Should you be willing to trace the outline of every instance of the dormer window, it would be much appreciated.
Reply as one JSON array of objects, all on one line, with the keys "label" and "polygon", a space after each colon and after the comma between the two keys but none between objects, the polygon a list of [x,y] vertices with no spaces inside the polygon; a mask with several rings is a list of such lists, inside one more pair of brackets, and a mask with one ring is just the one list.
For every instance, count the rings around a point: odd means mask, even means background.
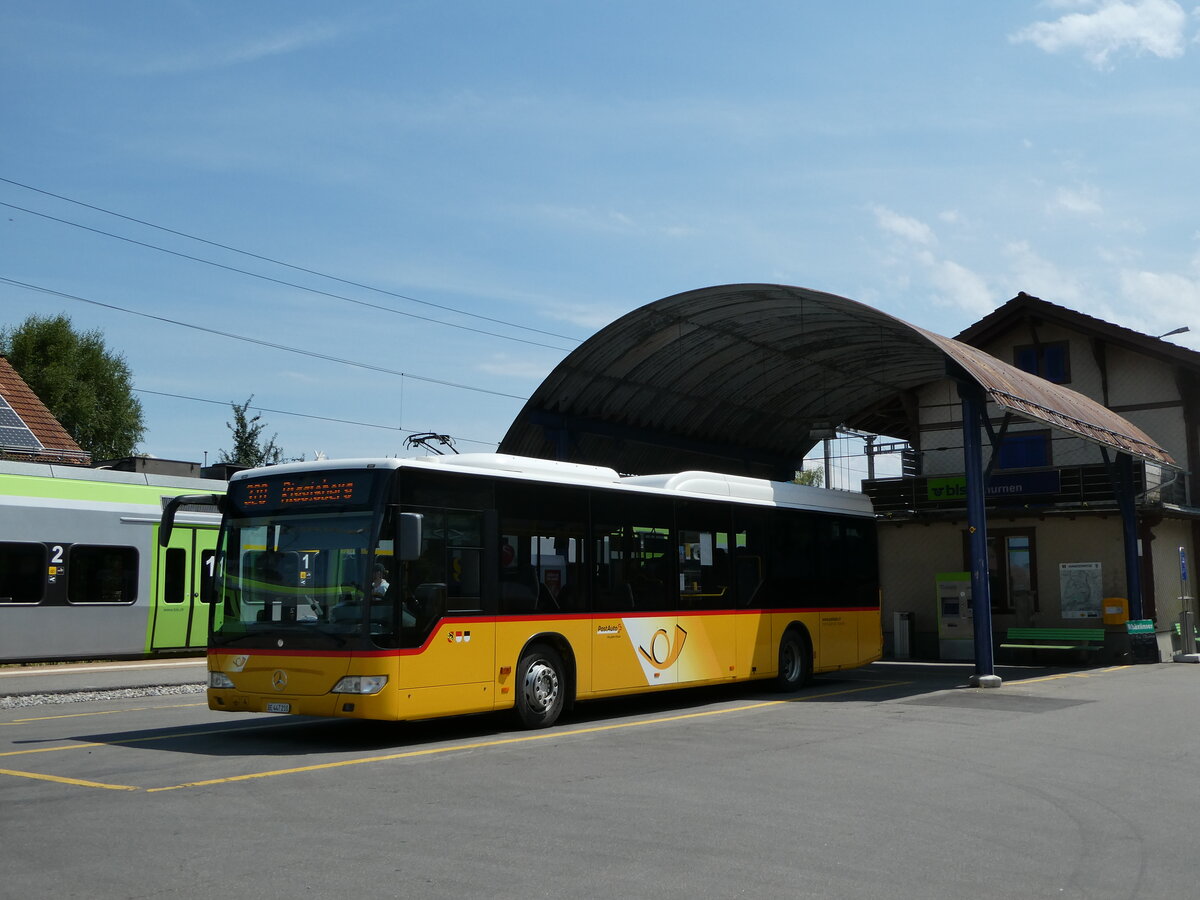
[{"label": "dormer window", "polygon": [[1069,341],[1058,341],[1045,343],[1018,346],[1014,348],[1014,365],[1018,368],[1059,384],[1066,384],[1071,382]]}]

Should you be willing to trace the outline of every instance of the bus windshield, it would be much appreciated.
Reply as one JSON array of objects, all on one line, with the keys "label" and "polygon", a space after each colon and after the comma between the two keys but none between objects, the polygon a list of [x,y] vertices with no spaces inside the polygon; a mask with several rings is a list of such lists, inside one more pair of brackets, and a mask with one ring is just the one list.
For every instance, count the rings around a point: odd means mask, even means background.
[{"label": "bus windshield", "polygon": [[263,517],[238,517],[227,520],[219,566],[217,590],[222,602],[217,610],[211,641],[213,645],[320,647],[340,647],[360,643],[359,637],[371,633],[377,638],[396,629],[373,609],[384,609],[393,560],[392,541],[371,542],[375,516],[368,511],[345,513],[301,513]]}]

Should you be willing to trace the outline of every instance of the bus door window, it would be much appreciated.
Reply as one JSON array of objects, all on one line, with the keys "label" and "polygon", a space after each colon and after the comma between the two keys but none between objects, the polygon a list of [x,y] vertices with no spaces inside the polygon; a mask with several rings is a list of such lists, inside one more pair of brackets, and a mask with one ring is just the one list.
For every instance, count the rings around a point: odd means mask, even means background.
[{"label": "bus door window", "polygon": [[446,537],[447,562],[446,569],[447,600],[450,612],[457,614],[480,614],[482,610],[482,569],[483,537],[482,514],[477,512],[450,511],[446,517],[447,526]]},{"label": "bus door window", "polygon": [[728,511],[707,504],[685,502],[678,504],[677,511],[679,575],[679,604],[681,609],[706,609],[727,608],[733,606],[730,587],[731,521]]},{"label": "bus door window", "polygon": [[502,614],[522,614],[584,611],[588,608],[583,554],[586,496],[578,490],[527,485],[497,484],[497,499],[499,514],[498,586],[499,610]]},{"label": "bus door window", "polygon": [[766,510],[739,507],[734,514],[734,532],[731,536],[737,606],[741,608],[765,608],[771,605],[767,597],[764,561],[768,550],[767,543]]},{"label": "bus door window", "polygon": [[839,606],[841,593],[828,577],[830,571],[832,548],[830,544],[834,522],[831,518],[793,510],[774,510],[770,518],[770,547],[768,569],[770,589],[773,605],[779,607]]},{"label": "bus door window", "polygon": [[483,611],[483,512],[407,507],[403,511],[423,513],[422,553],[417,559],[403,564],[401,582],[402,624],[400,646],[420,646],[438,621],[446,615],[481,615]]},{"label": "bus door window", "polygon": [[595,524],[593,532],[596,557],[595,582],[597,610],[610,611],[634,610],[641,611],[674,610],[678,604],[675,567],[677,552],[672,536],[672,506],[657,498],[626,497],[619,498],[597,497],[595,505]]}]

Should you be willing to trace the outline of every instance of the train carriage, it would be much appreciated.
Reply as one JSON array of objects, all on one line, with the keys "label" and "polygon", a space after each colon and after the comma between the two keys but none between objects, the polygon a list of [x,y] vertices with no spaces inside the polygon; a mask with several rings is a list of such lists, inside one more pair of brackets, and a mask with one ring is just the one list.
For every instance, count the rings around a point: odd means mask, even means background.
[{"label": "train carriage", "polygon": [[136,657],[201,650],[206,646],[212,565],[219,523],[215,505],[191,506],[181,511],[169,545],[161,548],[157,538],[164,503],[179,494],[224,493],[225,481],[100,470],[72,466],[0,461],[0,662]]}]

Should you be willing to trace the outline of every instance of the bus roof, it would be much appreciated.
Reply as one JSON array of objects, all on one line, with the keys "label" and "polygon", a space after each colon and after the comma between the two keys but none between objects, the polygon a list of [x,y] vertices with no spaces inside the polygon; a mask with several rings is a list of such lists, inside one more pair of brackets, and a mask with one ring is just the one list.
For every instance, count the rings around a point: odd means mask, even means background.
[{"label": "bus roof", "polygon": [[345,459],[285,464],[240,472],[232,476],[231,481],[280,475],[334,470],[367,468],[396,469],[404,468],[492,476],[508,479],[577,486],[606,486],[640,493],[742,501],[751,504],[782,506],[868,517],[873,515],[871,501],[863,494],[719,473],[691,471],[673,474],[622,476],[611,468],[502,454],[471,453],[459,455],[406,458]]}]

